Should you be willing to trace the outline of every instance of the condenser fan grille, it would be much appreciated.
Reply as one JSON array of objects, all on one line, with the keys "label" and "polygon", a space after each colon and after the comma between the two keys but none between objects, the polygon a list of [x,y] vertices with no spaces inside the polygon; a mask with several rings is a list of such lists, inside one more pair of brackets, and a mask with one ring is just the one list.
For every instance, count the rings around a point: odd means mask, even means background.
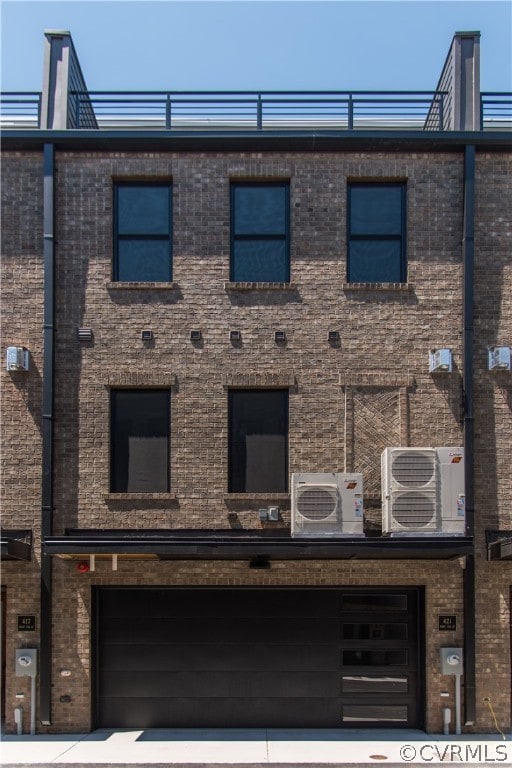
[{"label": "condenser fan grille", "polygon": [[393,460],[392,470],[393,478],[399,484],[406,487],[416,487],[426,485],[433,480],[435,469],[434,455],[410,451],[398,454]]},{"label": "condenser fan grille", "polygon": [[401,526],[408,529],[421,528],[431,525],[435,520],[436,509],[435,498],[422,493],[404,493],[394,498],[392,506],[392,512],[395,522]]},{"label": "condenser fan grille", "polygon": [[338,494],[337,489],[324,487],[309,487],[298,489],[296,506],[299,513],[306,519],[313,521],[319,521],[324,520],[336,512],[338,501]]}]

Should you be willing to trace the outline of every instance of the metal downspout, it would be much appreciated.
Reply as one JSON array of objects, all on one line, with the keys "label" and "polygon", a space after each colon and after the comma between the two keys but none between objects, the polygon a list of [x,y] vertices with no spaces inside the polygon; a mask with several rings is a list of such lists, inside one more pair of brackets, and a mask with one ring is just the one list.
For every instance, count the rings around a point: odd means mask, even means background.
[{"label": "metal downspout", "polygon": [[[463,234],[464,299],[463,364],[464,430],[465,464],[466,525],[466,536],[474,537],[475,528],[474,509],[474,428],[473,403],[473,348],[474,330],[473,326],[474,264],[474,210],[475,188],[475,145],[467,145],[464,151]],[[464,575],[464,688],[465,725],[473,725],[476,717],[476,659],[475,638],[476,634],[475,619],[476,615],[475,600],[476,581],[475,576],[475,551],[473,543],[473,552],[466,556]]]},{"label": "metal downspout", "polygon": [[40,594],[40,720],[43,725],[51,725],[52,611],[52,557],[44,553],[44,540],[53,532],[53,434],[54,412],[54,213],[54,144],[44,144],[44,185],[43,189],[44,249],[44,330],[42,413],[42,469],[41,520],[41,571]]}]

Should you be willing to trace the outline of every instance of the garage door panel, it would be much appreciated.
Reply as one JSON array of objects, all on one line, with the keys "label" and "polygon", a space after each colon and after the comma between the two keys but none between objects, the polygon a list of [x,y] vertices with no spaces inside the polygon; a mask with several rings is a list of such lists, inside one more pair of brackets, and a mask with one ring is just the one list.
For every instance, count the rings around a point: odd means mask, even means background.
[{"label": "garage door panel", "polygon": [[218,590],[207,590],[195,592],[190,590],[170,595],[168,589],[140,590],[136,592],[130,588],[107,591],[102,600],[102,609],[106,617],[124,619],[128,612],[148,614],[156,619],[164,619],[171,615],[177,619],[200,616],[204,618],[231,618],[235,610],[239,618],[253,618],[256,610],[258,617],[306,617],[337,618],[339,613],[339,597],[333,592],[318,593],[313,590],[300,590],[296,592],[280,589],[266,590],[264,600],[259,590],[247,590],[241,603],[239,595],[227,592],[220,594]]},{"label": "garage door panel", "polygon": [[[211,642],[249,643],[270,641],[291,643],[318,642],[337,635],[340,619],[316,619],[310,622],[298,617],[287,618],[283,616],[279,622],[275,618],[239,617],[229,619],[205,617],[199,616],[194,617],[145,619],[130,626],[129,639],[135,643],[151,643],[156,636],[163,636],[174,642],[188,642],[192,639],[207,639]],[[127,625],[125,618],[104,619],[108,626],[110,641],[122,644],[127,637]]]},{"label": "garage door panel", "polygon": [[422,712],[419,697],[419,589],[351,588],[310,589],[306,588],[128,588],[100,587],[95,590],[95,726],[100,727],[151,728],[162,727],[336,727],[357,723],[361,726],[381,723],[420,728]]},{"label": "garage door panel", "polygon": [[193,727],[224,728],[229,727],[252,728],[281,727],[338,727],[340,723],[339,703],[337,699],[264,698],[251,700],[249,708],[245,699],[201,698],[171,698],[164,700],[151,697],[134,699],[112,698],[103,699],[100,718],[104,728],[131,728],[136,721],[138,728],[164,728],[168,727],[181,728]]},{"label": "garage door panel", "polygon": [[236,671],[213,672],[209,670],[193,672],[142,672],[132,670],[128,671],[108,672],[103,673],[103,692],[105,696],[129,697],[144,698],[152,695],[158,698],[175,697],[238,697],[244,699],[267,697],[271,690],[273,697],[308,698],[306,697],[339,696],[339,688],[336,677],[329,673],[295,671],[291,676],[288,672],[261,673],[248,670]]},{"label": "garage door panel", "polygon": [[176,670],[193,670],[197,668],[198,659],[207,654],[209,670],[243,670],[247,668],[247,659],[250,658],[251,670],[289,670],[318,671],[337,670],[339,666],[339,646],[335,644],[283,644],[267,643],[241,645],[232,643],[216,644],[193,643],[183,644],[153,644],[145,646],[147,652],[141,652],[141,644],[103,644],[100,656],[100,663],[103,670],[171,671]]}]

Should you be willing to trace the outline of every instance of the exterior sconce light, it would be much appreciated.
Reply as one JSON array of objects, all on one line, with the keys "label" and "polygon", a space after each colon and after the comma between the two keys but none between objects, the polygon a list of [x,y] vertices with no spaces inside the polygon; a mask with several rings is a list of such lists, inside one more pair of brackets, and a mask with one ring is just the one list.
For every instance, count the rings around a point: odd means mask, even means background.
[{"label": "exterior sconce light", "polygon": [[148,329],[146,329],[141,331],[141,340],[145,342],[149,342],[153,340],[154,336],[152,330]]},{"label": "exterior sconce light", "polygon": [[492,347],[488,349],[488,370],[493,371],[511,371],[511,351],[510,347],[501,346],[503,347]]},{"label": "exterior sconce light", "polygon": [[6,369],[10,372],[20,372],[29,370],[29,352],[25,347],[11,346],[7,348],[6,357]]},{"label": "exterior sconce light", "polygon": [[442,349],[435,349],[430,351],[429,362],[429,373],[445,373],[452,372],[452,354],[451,349],[444,348]]},{"label": "exterior sconce light", "polygon": [[275,342],[278,344],[282,344],[286,343],[287,339],[286,336],[286,332],[283,330],[279,330],[275,331]]},{"label": "exterior sconce light", "polygon": [[200,329],[190,330],[190,340],[193,342],[200,342],[202,338],[202,333]]},{"label": "exterior sconce light", "polygon": [[230,333],[230,341],[233,343],[240,343],[241,341],[241,331],[237,330],[231,330]]}]

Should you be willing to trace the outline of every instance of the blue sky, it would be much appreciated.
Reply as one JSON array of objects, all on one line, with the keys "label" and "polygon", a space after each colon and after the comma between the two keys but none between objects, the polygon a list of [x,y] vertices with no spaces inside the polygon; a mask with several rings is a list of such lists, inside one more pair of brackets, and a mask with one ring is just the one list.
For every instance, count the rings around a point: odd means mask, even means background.
[{"label": "blue sky", "polygon": [[1,82],[3,90],[40,90],[42,85],[43,29],[70,29],[89,90],[384,90],[434,90],[454,32],[464,30],[481,31],[481,90],[512,91],[512,0],[116,0],[1,0]]}]

